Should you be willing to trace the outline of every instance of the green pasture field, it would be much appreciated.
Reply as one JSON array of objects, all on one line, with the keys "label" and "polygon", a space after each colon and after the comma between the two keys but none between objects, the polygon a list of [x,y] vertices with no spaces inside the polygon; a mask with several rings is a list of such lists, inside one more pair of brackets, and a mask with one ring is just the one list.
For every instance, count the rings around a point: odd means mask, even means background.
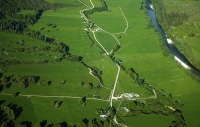
[{"label": "green pasture field", "polygon": [[109,58],[106,56],[105,55],[103,59],[106,65],[102,70],[103,74],[102,77],[104,84],[104,86],[108,87],[112,89],[114,85],[117,73],[117,69],[118,69],[116,65],[114,64],[113,63],[110,58]]},{"label": "green pasture field", "polygon": [[[54,56],[55,57],[59,57],[62,55],[56,52],[45,51],[43,52],[36,50],[37,51],[30,50],[31,52],[26,51],[22,52],[15,51],[15,48],[24,48],[26,49],[31,47],[35,47],[39,48],[41,46],[50,46],[53,48],[54,46],[40,40],[27,36],[19,35],[4,33],[1,32],[0,35],[1,40],[0,41],[0,46],[3,47],[4,47],[5,51],[1,51],[3,54],[8,53],[8,55],[1,56],[1,58],[9,59],[13,59],[21,61],[32,61],[40,59],[51,60],[55,60]],[[19,44],[22,39],[24,42],[24,44],[23,45]],[[40,54],[44,54],[45,55],[40,55]]]},{"label": "green pasture field", "polygon": [[[75,96],[79,97],[93,95],[99,96],[103,99],[107,98],[110,94],[110,91],[106,90],[89,89],[84,86],[81,86],[81,82],[89,83],[92,82],[95,88],[98,84],[97,79],[89,75],[89,69],[85,67],[78,62],[63,61],[59,63],[55,62],[46,64],[28,65],[12,65],[7,68],[10,72],[3,74],[8,76],[12,75],[39,76],[41,80],[52,81],[50,86],[45,86],[37,84],[31,85],[24,89],[18,86],[18,84],[13,83],[10,88],[3,91],[6,93],[12,93],[19,92],[22,94],[40,95],[44,95],[67,96]],[[92,101],[88,100],[87,102],[87,106],[83,107],[78,104],[78,99],[74,99],[46,98],[40,98],[32,97],[30,100],[25,97],[19,97],[15,100],[9,97],[0,96],[5,100],[18,104],[19,102],[21,106],[28,105],[20,116],[17,120],[19,122],[26,120],[31,121],[33,125],[42,121],[43,120],[47,120],[47,125],[53,123],[57,123],[65,121],[71,126],[77,123],[86,117],[90,120],[100,117],[93,112],[98,108],[106,108],[108,104],[105,102]],[[55,35],[56,38],[63,39],[62,41],[57,40],[57,42],[63,42],[70,46],[70,53],[83,56],[85,62],[92,63],[92,60],[95,64],[93,65],[96,66],[100,57],[100,49],[95,45],[91,46],[91,41],[86,37],[84,37],[85,32],[81,29],[86,26],[80,16],[79,12],[80,8],[75,11],[72,10],[75,8],[66,8],[58,11],[58,12],[51,11],[46,11],[39,22],[37,23],[38,27],[34,26],[29,27],[38,30],[42,27],[41,22],[45,16],[46,13],[49,12],[47,17],[52,14],[54,15],[46,19],[48,20],[43,21],[44,29],[40,31],[42,34],[47,35],[52,37]],[[6,47],[4,46],[7,50],[18,47],[19,48],[30,46],[38,46],[43,45],[52,47],[52,45],[30,37],[21,35],[13,35],[2,33],[0,35],[2,38],[6,38],[7,41],[4,43],[11,45]],[[19,60],[25,60],[25,61],[41,59],[56,59],[53,57],[60,57],[61,54],[57,53],[44,51],[44,55],[51,55],[51,58],[47,57],[30,54],[17,52],[11,54]],[[56,100],[63,101],[62,107],[55,109],[52,105],[51,107],[51,102]],[[8,41],[19,42],[21,38],[25,41],[24,46],[10,44],[10,42]],[[46,23],[54,23],[58,26],[54,29],[47,26]],[[71,20],[71,24],[65,20],[61,21],[57,16],[64,17]],[[59,28],[59,23],[55,22],[49,22],[49,19],[54,19],[57,18],[55,21],[62,22]],[[78,36],[80,46],[77,46],[76,40]],[[74,16],[75,20],[70,19],[72,18],[65,15]],[[62,85],[60,82],[64,81],[66,79],[66,83]],[[70,26],[75,21],[74,28]],[[72,12],[76,12],[76,16],[72,15]],[[38,52],[34,52],[34,54],[40,53]],[[56,114],[56,119],[53,114]],[[48,29],[51,32],[47,32]],[[55,30],[58,28],[60,30]],[[46,27],[48,28],[46,31]],[[65,102],[67,106],[64,104]],[[70,10],[71,12],[67,11]]]},{"label": "green pasture field", "polygon": [[[129,0],[125,2],[117,0],[105,0],[108,7],[108,12],[103,12],[95,13],[89,16],[94,23],[103,29],[109,32],[114,33],[121,43],[120,49],[114,53],[114,57],[123,60],[122,65],[127,68],[132,68],[138,73],[140,78],[144,78],[147,83],[158,90],[163,89],[166,95],[171,93],[174,101],[180,98],[180,102],[185,105],[180,109],[182,112],[188,127],[198,126],[200,123],[198,120],[200,102],[198,101],[200,96],[200,84],[189,76],[183,68],[176,62],[172,56],[164,57],[158,39],[158,35],[153,28],[145,29],[149,23],[149,19],[144,10],[140,10],[141,1],[135,1]],[[103,54],[90,31],[91,40],[87,37],[87,33],[83,30],[89,24],[84,24],[84,20],[80,15],[79,11],[87,7],[74,0],[67,1],[65,0],[46,0],[47,2],[56,3],[62,3],[76,6],[68,6],[58,9],[45,11],[37,23],[32,26],[28,26],[29,29],[36,30],[47,36],[56,38],[56,42],[62,42],[70,47],[69,51],[71,54],[83,57],[83,62],[96,70],[102,70],[102,78],[104,86],[112,89],[116,78],[118,68],[112,60],[107,56]],[[52,62],[45,64],[30,64],[11,65],[7,66],[5,76],[15,75],[36,76],[40,76],[41,80],[52,81],[48,87],[41,84],[31,84],[26,88],[21,88],[14,82],[10,88],[2,90],[3,93],[11,94],[18,92],[27,95],[65,96],[79,97],[95,95],[99,96],[103,99],[108,99],[110,95],[111,90],[103,89],[89,89],[81,85],[81,82],[87,83],[91,83],[96,87],[99,83],[96,78],[89,74],[89,69],[79,62],[74,62],[63,60],[60,62]],[[69,98],[48,98],[30,97],[30,98],[19,96],[13,98],[7,95],[1,95],[0,100],[6,100],[5,104],[14,103],[23,107],[23,111],[16,121],[19,122],[26,120],[32,122],[33,125],[47,119],[47,125],[64,122],[65,120],[68,125],[72,126],[79,122],[85,118],[91,120],[95,118],[99,121],[99,117],[94,111],[100,108],[106,108],[110,105],[108,102],[96,100],[86,100],[86,107],[80,106],[77,99]],[[126,117],[125,125],[129,126],[169,126],[174,119],[172,116],[148,115],[143,114],[135,117]],[[121,69],[120,72],[115,94],[132,93],[136,93],[143,97],[153,96],[152,92],[148,91],[144,88],[135,84],[134,80]],[[21,35],[10,35],[4,33],[0,33],[0,38],[7,37],[7,40],[16,42],[23,38],[25,42],[25,46],[31,46],[48,45],[48,44],[30,37]],[[52,59],[62,54],[44,51],[45,56],[38,56],[39,52],[34,52],[37,55],[18,53],[11,54],[19,60]],[[109,34],[97,31],[95,34],[99,42],[110,52],[118,42]],[[198,56],[199,46],[198,40],[190,44],[193,48],[192,50]],[[50,104],[54,101],[63,101],[62,105],[57,109]],[[124,31],[126,27],[126,22],[120,9],[121,8],[128,22],[129,26],[126,33],[119,33]],[[4,47],[8,50],[17,47],[23,47],[18,45]],[[89,0],[83,0],[87,5],[91,6]],[[95,6],[99,5],[97,0],[92,0]],[[47,23],[55,24],[57,27],[48,26]],[[120,102],[114,102],[115,106]],[[60,82],[67,81],[63,84]],[[0,46],[4,46],[1,42]],[[9,41],[7,44],[11,45]]]},{"label": "green pasture field", "polygon": [[168,117],[170,116],[156,115],[153,114],[149,115],[142,115],[144,114],[132,117],[127,118],[125,123],[123,123],[129,125],[127,126],[131,126],[133,125],[139,127],[139,126],[144,127],[146,126],[151,127],[165,127],[169,126],[174,119],[172,116]]},{"label": "green pasture field", "polygon": [[109,32],[112,33],[124,32],[124,31],[126,27],[126,22],[119,8],[120,7],[107,7],[112,11],[96,13],[92,15],[90,15],[91,20],[96,24],[103,29],[104,29]]},{"label": "green pasture field", "polygon": [[96,32],[95,35],[98,41],[102,43],[100,44],[105,48],[107,52],[110,52],[114,49],[115,45],[118,45],[118,43],[116,39],[111,35],[107,33],[103,32],[99,31],[101,32]]},{"label": "green pasture field", "polygon": [[90,7],[92,7],[90,0],[82,0],[83,3]]},{"label": "green pasture field", "polygon": [[[3,39],[7,40],[6,43],[9,43],[10,44],[10,41],[15,42],[20,42],[20,39],[24,40],[24,45],[27,46],[37,46],[42,45],[49,46],[51,45],[47,43],[37,39],[27,36],[21,35],[11,34],[0,32],[1,43],[2,43],[4,42],[5,44],[5,41],[1,40]],[[13,45],[11,45],[9,45],[11,46]]]},{"label": "green pasture field", "polygon": [[[58,82],[67,79],[67,76],[71,82],[71,77],[69,77],[71,73],[72,78],[75,74],[78,80],[78,78],[80,78],[81,73],[79,72],[83,71],[84,75],[87,74],[89,74],[89,70],[83,66],[83,65],[78,62],[72,62],[64,60],[60,62],[58,62],[45,64],[41,64],[25,65],[27,66],[21,65],[11,65],[7,67],[11,70],[8,74],[12,74],[14,72],[18,72],[18,74],[22,74],[25,73],[27,75],[32,75],[30,74],[39,75],[41,73],[47,73],[40,76],[44,76],[45,79],[52,80],[54,79],[55,82]],[[58,79],[54,77],[57,75],[58,77]],[[59,75],[59,73],[61,74],[65,74],[63,75]],[[92,76],[88,75],[88,76],[92,78]],[[68,74],[67,71],[70,71]],[[73,65],[74,67],[71,66]],[[54,76],[51,75],[53,74]],[[77,82],[79,81],[74,81]]]},{"label": "green pasture field", "polygon": [[[38,30],[43,27],[44,27],[44,29],[39,31],[43,34],[51,37],[55,37],[57,41],[58,42],[62,42],[69,46],[70,50],[70,53],[83,57],[83,61],[87,63],[91,60],[95,60],[99,58],[100,49],[94,44],[92,46],[92,41],[86,37],[86,32],[82,29],[85,28],[87,24],[82,23],[85,21],[81,17],[79,12],[82,8],[83,7],[77,8],[72,8],[68,7],[68,8],[57,9],[56,11],[54,10],[45,11],[42,16],[38,23],[33,26],[29,26],[30,29]],[[49,27],[45,24],[50,23],[55,24],[58,26],[55,28]],[[47,31],[50,30],[49,32]]]},{"label": "green pasture field", "polygon": [[[116,96],[116,94],[120,94],[120,95],[124,93],[134,93],[140,95],[140,97],[143,97],[141,98],[146,97],[153,96],[152,91],[149,91],[145,88],[141,86],[138,86],[133,79],[129,76],[127,74],[125,71],[121,70],[120,72],[118,81],[115,93]],[[125,79],[127,80],[124,80]]]},{"label": "green pasture field", "polygon": [[[144,29],[148,23],[148,18],[145,18],[146,15],[142,11],[138,9],[141,4],[134,1],[134,4],[128,4],[121,6],[123,11],[126,16],[127,20],[131,22],[130,25],[137,24],[128,29],[127,34],[129,36],[122,35],[120,41],[122,45],[121,46],[120,50],[115,53],[115,57],[123,60],[123,65],[127,68],[132,67],[138,73],[140,77],[144,78],[146,82],[152,86],[157,89],[164,89],[166,95],[172,93],[173,97],[173,100],[180,98],[181,102],[189,104],[189,105],[184,106],[183,111],[186,115],[189,108],[192,115],[187,116],[189,115],[183,116],[187,119],[186,122],[188,126],[192,126],[200,124],[195,117],[198,113],[194,113],[198,110],[197,106],[200,106],[200,103],[193,101],[194,100],[198,100],[198,96],[200,95],[200,84],[196,81],[191,78],[187,73],[186,75],[186,70],[181,67],[174,59],[173,57],[164,57],[162,54],[161,48],[159,47],[158,36],[153,29]],[[116,6],[117,2],[106,1],[108,6]],[[194,99],[190,100],[186,98],[189,96]],[[193,119],[196,122],[192,123]],[[134,13],[127,13],[129,12],[136,12]],[[135,7],[129,7],[132,5]],[[132,9],[133,11],[129,11]]]},{"label": "green pasture field", "polygon": [[[6,100],[5,104],[13,103],[18,105],[18,107],[19,107],[23,106],[23,110],[21,114],[17,120],[19,122],[26,120],[27,121],[32,122],[32,126],[45,120],[47,120],[46,126],[51,124],[55,124],[59,123],[66,122],[68,126],[72,126],[87,117],[88,120],[91,120],[95,118],[99,121],[99,117],[95,112],[99,107],[106,108],[107,108],[106,105],[108,105],[108,102],[99,101],[93,100],[86,100],[86,107],[84,107],[78,104],[78,99],[62,98],[46,98],[30,97],[32,98],[21,97],[13,98],[9,96],[5,96],[3,94],[0,98],[2,100]],[[55,101],[62,101],[61,107],[57,108],[56,108],[50,104]]]},{"label": "green pasture field", "polygon": [[[95,7],[102,7],[102,5],[100,1],[98,0],[92,0],[93,3]],[[88,0],[88,1],[89,1],[90,0]]]}]

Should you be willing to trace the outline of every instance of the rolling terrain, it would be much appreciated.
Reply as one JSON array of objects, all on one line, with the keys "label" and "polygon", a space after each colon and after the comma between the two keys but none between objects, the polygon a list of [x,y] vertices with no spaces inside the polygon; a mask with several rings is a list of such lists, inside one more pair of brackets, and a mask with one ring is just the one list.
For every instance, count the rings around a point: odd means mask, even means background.
[{"label": "rolling terrain", "polygon": [[[15,7],[0,14],[1,20],[0,45],[0,101],[1,109],[0,122],[1,126],[15,126],[66,127],[70,126],[83,127],[91,127],[95,126],[99,127],[120,126],[124,127],[141,126],[145,126],[160,127],[165,126],[178,127],[188,127],[199,126],[198,116],[200,103],[197,101],[200,95],[200,86],[199,81],[191,76],[189,71],[184,68],[169,55],[164,55],[163,46],[165,46],[160,40],[160,36],[152,24],[148,15],[145,0],[139,0],[135,1],[129,0],[125,1],[101,0],[45,0],[41,4],[37,2],[32,2],[32,6],[27,3],[27,8],[19,4],[17,10]],[[6,23],[11,20],[13,24]],[[42,9],[38,4],[44,6]],[[197,52],[195,58],[199,56]],[[30,6],[35,8],[33,9],[28,7]]]}]

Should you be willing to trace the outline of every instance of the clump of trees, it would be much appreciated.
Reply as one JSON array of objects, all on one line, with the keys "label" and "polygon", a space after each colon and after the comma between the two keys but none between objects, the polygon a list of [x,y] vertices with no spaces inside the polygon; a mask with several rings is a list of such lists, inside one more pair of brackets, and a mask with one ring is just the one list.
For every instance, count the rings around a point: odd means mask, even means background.
[{"label": "clump of trees", "polygon": [[94,85],[93,87],[93,83],[87,82],[81,82],[81,86],[84,86],[88,89],[93,89]]},{"label": "clump of trees", "polygon": [[142,1],[140,8],[140,10],[142,10],[146,9],[146,2],[144,1]]},{"label": "clump of trees", "polygon": [[92,8],[94,9],[86,10],[83,12],[85,15],[87,17],[92,14],[96,12],[107,11],[108,11],[108,8],[105,1],[104,0],[100,0],[100,1],[102,5],[102,7],[96,7]]},{"label": "clump of trees", "polygon": [[174,26],[178,26],[183,24],[183,22],[188,20],[189,16],[185,13],[172,12],[170,13],[166,13],[165,16],[165,20],[167,24],[171,26],[171,25]]},{"label": "clump of trees", "polygon": [[119,44],[115,45],[115,46],[113,50],[115,52],[120,49],[120,45]]},{"label": "clump of trees", "polygon": [[19,84],[20,87],[25,88],[32,84],[35,84],[39,81],[40,77],[38,76],[22,76],[21,75],[14,77],[13,75],[12,78],[12,82],[14,82],[18,84]]},{"label": "clump of trees", "polygon": [[183,116],[181,111],[177,109],[177,110],[174,111],[173,114],[175,116],[176,120],[172,121],[171,126],[172,127],[187,127],[186,123]]},{"label": "clump of trees", "polygon": [[2,102],[0,102],[0,113],[1,111],[0,120],[0,126],[3,127],[8,127],[12,126],[15,127],[13,126],[18,127],[25,127],[25,125],[21,124],[19,124],[15,122],[16,118],[18,118],[23,109],[22,107],[19,107],[15,104],[11,104],[11,103],[8,105],[2,104]]},{"label": "clump of trees", "polygon": [[63,101],[55,101],[50,104],[56,108],[58,108],[62,105]]},{"label": "clump of trees", "polygon": [[139,78],[138,72],[137,74],[133,68],[128,68],[126,71],[129,76],[131,77],[135,80]]},{"label": "clump of trees", "polygon": [[39,84],[46,85],[50,85],[51,83],[51,81],[41,80],[40,81],[40,76],[22,76],[20,75],[16,76],[12,75],[7,77],[5,76],[1,76],[0,81],[0,88],[1,86],[3,90],[4,89],[8,88],[13,84],[11,83],[15,83],[19,85],[19,86],[23,88],[27,88],[30,85]]},{"label": "clump of trees", "polygon": [[80,127],[108,127],[110,124],[109,125],[110,121],[106,120],[102,121],[104,120],[98,120],[95,118],[91,120],[89,120],[86,118],[82,120],[75,125],[73,126]]},{"label": "clump of trees", "polygon": [[86,105],[86,96],[83,97],[78,99],[78,103],[82,106],[85,107]]},{"label": "clump of trees", "polygon": [[[24,0],[19,1],[17,0],[1,0],[0,17],[0,31],[15,33],[20,34],[25,33],[23,32],[27,29],[27,25],[31,25],[35,24],[45,10],[61,8],[65,6],[65,4],[57,4],[59,3],[51,4],[49,3],[44,0],[36,0],[33,2],[28,1]],[[36,13],[32,14],[20,14],[19,12],[23,10],[32,10]],[[56,28],[56,26],[54,23],[51,27]]]}]

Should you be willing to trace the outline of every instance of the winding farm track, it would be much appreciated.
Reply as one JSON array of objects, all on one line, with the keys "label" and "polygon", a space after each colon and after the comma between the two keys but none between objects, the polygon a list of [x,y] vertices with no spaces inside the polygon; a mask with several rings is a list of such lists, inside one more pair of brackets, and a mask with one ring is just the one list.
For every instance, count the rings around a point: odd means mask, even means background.
[{"label": "winding farm track", "polygon": [[128,20],[127,20],[125,15],[124,14],[123,10],[122,10],[120,6],[119,8],[122,14],[124,19],[125,19],[126,23],[126,27],[124,31],[125,32],[113,33],[114,34],[119,34],[123,33],[127,36],[126,32],[129,27],[129,25]]},{"label": "winding farm track", "polygon": [[106,87],[100,82],[99,78],[95,76],[92,74],[92,70],[88,67],[89,71],[90,76],[91,75],[98,80],[99,84],[104,88],[110,90],[112,90],[110,88]]},{"label": "winding farm track", "polygon": [[196,27],[198,29],[200,29],[196,24],[194,21],[195,28]]}]

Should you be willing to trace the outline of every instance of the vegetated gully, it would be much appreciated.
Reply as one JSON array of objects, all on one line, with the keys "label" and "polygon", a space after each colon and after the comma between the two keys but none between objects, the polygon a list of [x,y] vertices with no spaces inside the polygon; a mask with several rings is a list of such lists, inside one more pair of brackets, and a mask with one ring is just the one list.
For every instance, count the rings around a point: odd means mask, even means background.
[{"label": "vegetated gully", "polygon": [[182,55],[174,45],[171,39],[167,38],[167,35],[166,37],[165,33],[161,27],[158,23],[156,19],[155,11],[153,10],[151,1],[150,0],[146,0],[147,4],[147,8],[149,16],[150,16],[152,22],[155,26],[158,32],[160,33],[166,44],[166,45],[168,48],[171,54],[174,56],[175,60],[179,62],[179,64],[180,62],[182,66],[187,69],[192,73],[198,76],[199,78],[200,76],[200,70],[199,70],[192,65],[185,57],[186,56]]}]

